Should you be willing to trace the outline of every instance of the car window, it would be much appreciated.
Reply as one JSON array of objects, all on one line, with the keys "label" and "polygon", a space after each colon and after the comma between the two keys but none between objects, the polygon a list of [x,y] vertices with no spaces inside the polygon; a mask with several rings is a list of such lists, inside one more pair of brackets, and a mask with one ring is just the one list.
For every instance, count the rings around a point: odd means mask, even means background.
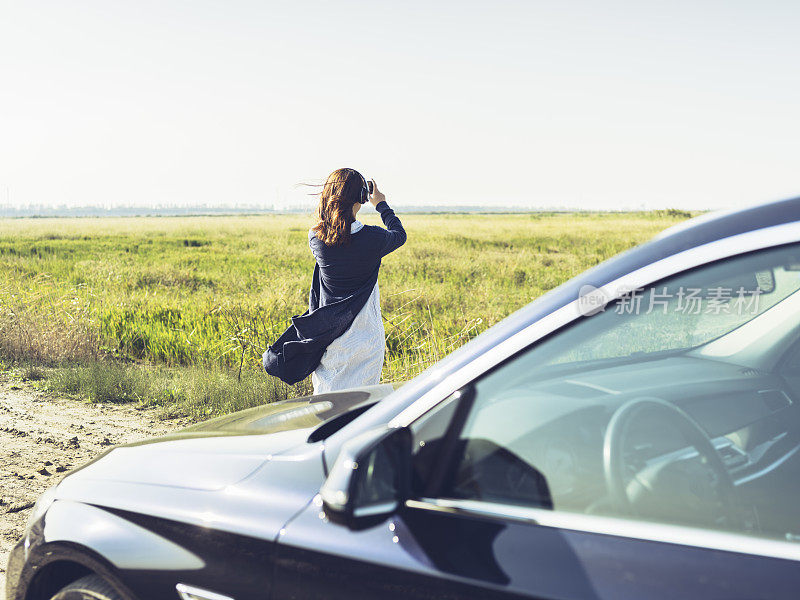
[{"label": "car window", "polygon": [[[611,303],[602,311],[580,317],[575,323],[509,359],[462,390],[457,409],[452,399],[413,425],[413,433],[428,453],[416,451],[415,466],[421,495],[630,518],[737,532],[783,540],[800,539],[800,399],[780,373],[795,362],[800,336],[800,248],[792,245],[740,256],[686,272],[637,292],[638,306],[628,310],[629,298]],[[688,290],[697,290],[692,311],[681,310]]]},{"label": "car window", "polygon": [[411,427],[413,437],[412,487],[416,494],[422,496],[435,493],[436,483],[442,476],[442,456],[448,452],[444,449],[446,434],[450,431],[453,438],[456,433],[454,429],[459,425],[455,420],[456,411],[463,397],[461,393],[455,393],[446,399],[415,423]]}]

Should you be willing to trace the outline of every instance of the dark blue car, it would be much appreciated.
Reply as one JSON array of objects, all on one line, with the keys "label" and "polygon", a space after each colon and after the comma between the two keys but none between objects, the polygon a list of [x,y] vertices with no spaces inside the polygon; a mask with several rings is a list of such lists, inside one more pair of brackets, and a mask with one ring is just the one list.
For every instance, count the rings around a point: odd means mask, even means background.
[{"label": "dark blue car", "polygon": [[797,199],[696,219],[596,267],[525,307],[404,385],[357,389],[268,405],[213,420],[168,437],[116,448],[71,474],[41,497],[7,567],[9,600],[306,599],[642,599],[796,598],[800,596],[800,203]]}]

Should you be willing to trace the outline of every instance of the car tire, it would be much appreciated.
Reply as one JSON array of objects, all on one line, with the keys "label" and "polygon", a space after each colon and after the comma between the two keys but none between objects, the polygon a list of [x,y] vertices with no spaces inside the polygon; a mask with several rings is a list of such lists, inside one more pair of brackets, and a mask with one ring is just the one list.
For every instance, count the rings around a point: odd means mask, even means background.
[{"label": "car tire", "polygon": [[49,599],[52,600],[124,600],[108,582],[96,575],[88,575],[66,586]]}]

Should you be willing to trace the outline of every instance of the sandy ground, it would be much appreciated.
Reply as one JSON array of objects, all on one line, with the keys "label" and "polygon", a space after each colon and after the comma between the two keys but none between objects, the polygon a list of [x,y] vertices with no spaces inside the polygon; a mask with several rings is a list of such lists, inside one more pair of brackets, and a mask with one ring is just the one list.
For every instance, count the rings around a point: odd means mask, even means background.
[{"label": "sandy ground", "polygon": [[31,384],[16,382],[0,381],[0,499],[0,598],[5,598],[5,571],[10,550],[21,536],[26,520],[35,501],[44,490],[56,483],[71,470],[90,460],[110,446],[165,434],[188,425],[186,420],[160,421],[153,409],[138,410],[131,405],[117,404],[94,404],[50,396],[39,391]]}]

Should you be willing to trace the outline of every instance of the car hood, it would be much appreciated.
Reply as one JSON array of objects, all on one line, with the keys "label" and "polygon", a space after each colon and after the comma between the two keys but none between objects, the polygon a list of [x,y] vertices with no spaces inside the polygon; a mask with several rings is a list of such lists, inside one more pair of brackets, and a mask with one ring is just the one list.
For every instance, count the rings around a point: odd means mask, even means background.
[{"label": "car hood", "polygon": [[240,411],[205,421],[178,432],[178,435],[230,435],[257,434],[270,433],[315,427],[335,417],[360,407],[373,404],[393,391],[401,384],[397,383],[362,387],[271,403]]},{"label": "car hood", "polygon": [[278,402],[244,410],[200,423],[170,435],[116,447],[71,473],[60,485],[64,490],[97,482],[149,485],[207,491],[219,490],[244,479],[273,457],[306,445],[310,435],[318,426],[353,410],[373,404],[394,390],[393,384],[384,384]]}]

